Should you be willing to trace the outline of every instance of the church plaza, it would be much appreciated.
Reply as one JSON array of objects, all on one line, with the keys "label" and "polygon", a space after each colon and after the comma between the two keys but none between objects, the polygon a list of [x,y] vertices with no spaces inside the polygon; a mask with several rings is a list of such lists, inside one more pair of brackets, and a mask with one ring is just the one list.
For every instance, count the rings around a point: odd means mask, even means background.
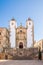
[{"label": "church plaza", "polygon": [[43,61],[37,60],[1,60],[0,63],[0,65],[43,65]]}]

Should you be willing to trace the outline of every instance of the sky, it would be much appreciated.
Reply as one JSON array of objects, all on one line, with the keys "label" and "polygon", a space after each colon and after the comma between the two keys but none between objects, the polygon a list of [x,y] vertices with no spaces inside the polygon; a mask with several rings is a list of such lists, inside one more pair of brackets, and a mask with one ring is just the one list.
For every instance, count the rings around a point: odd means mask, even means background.
[{"label": "sky", "polygon": [[39,41],[41,39],[43,39],[43,0],[0,0],[0,27],[4,27],[9,28],[9,21],[13,18],[15,18],[16,22],[17,20],[17,25],[19,26],[21,22],[24,27],[26,23],[26,21],[29,17],[30,18],[33,20],[34,24],[34,40]]}]

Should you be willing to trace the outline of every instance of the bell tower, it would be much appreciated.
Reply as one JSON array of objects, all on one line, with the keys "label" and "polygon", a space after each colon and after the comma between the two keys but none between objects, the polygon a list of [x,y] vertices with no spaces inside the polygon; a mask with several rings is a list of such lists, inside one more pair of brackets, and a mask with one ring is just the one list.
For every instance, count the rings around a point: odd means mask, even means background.
[{"label": "bell tower", "polygon": [[15,19],[11,19],[10,24],[10,38],[11,48],[15,48],[16,46],[16,20]]},{"label": "bell tower", "polygon": [[26,21],[26,25],[27,31],[27,48],[33,47],[34,39],[34,29],[33,25],[34,27],[33,22],[29,17]]}]

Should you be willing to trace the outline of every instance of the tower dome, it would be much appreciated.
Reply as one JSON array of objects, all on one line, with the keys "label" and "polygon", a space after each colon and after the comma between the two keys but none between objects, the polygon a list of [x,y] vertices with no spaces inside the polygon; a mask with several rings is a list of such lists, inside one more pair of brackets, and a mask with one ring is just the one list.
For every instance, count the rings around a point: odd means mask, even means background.
[{"label": "tower dome", "polygon": [[13,17],[11,20],[12,21],[16,21]]},{"label": "tower dome", "polygon": [[30,18],[26,19],[31,21],[33,19]]}]

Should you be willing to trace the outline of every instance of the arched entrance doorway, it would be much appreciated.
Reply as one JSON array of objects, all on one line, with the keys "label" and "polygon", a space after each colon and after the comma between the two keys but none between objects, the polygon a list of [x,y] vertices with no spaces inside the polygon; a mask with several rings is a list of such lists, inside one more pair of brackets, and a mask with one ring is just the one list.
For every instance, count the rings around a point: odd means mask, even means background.
[{"label": "arched entrance doorway", "polygon": [[5,59],[8,59],[8,57],[9,56],[5,55]]},{"label": "arched entrance doorway", "polygon": [[19,48],[22,49],[23,47],[23,43],[21,41],[19,44]]}]

